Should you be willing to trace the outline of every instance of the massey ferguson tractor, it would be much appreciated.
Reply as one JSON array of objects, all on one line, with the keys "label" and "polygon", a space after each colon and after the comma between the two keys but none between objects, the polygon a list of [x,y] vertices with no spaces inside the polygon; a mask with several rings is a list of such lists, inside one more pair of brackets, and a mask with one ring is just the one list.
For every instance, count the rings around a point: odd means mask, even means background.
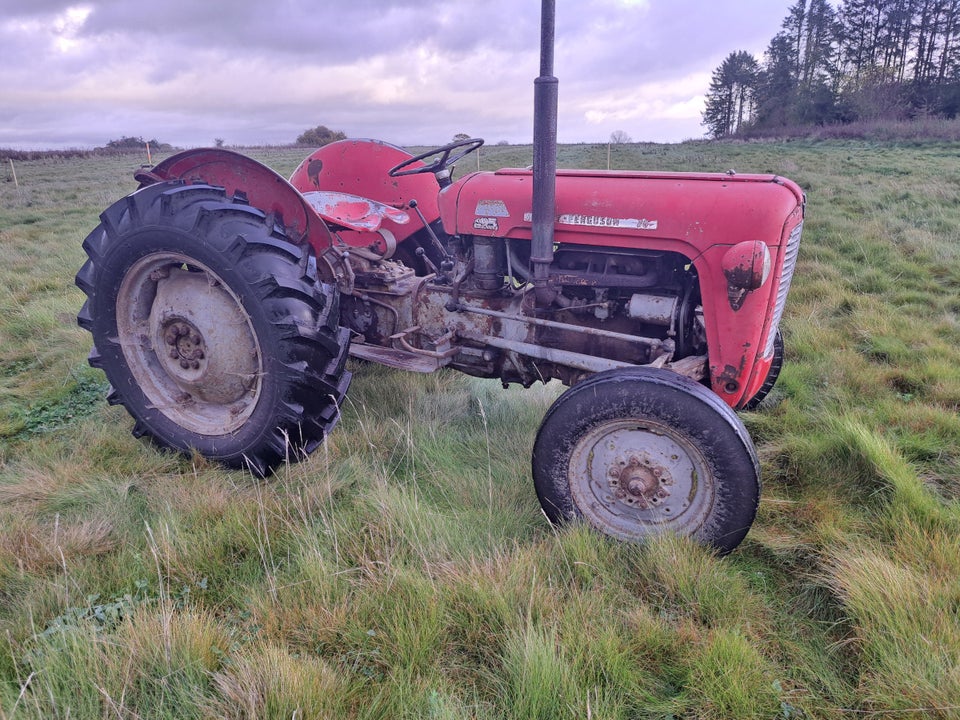
[{"label": "massey ferguson tractor", "polygon": [[535,82],[534,167],[470,173],[452,182],[452,165],[484,144],[480,138],[459,141],[416,155],[377,140],[346,140],[322,147],[304,160],[288,181],[250,158],[221,149],[189,150],[137,173],[140,189],[109,207],[83,245],[89,258],[75,279],[87,297],[77,321],[94,336],[90,364],[104,371],[112,387],[109,402],[123,405],[134,418],[133,434],[264,476],[279,464],[302,459],[321,444],[337,422],[350,379],[347,356],[423,374],[449,367],[474,376],[527,386],[555,379],[570,386],[547,413],[536,436],[531,463],[535,488],[548,519],[558,523],[578,518],[611,537],[638,542],[659,533],[685,534],[726,553],[743,539],[755,516],[760,490],[758,460],[751,440],[735,410],[755,407],[776,381],[784,351],[778,328],[798,254],[805,200],[796,183],[773,175],[556,170],[557,81],[553,76],[553,7],[544,0],[540,77]]}]

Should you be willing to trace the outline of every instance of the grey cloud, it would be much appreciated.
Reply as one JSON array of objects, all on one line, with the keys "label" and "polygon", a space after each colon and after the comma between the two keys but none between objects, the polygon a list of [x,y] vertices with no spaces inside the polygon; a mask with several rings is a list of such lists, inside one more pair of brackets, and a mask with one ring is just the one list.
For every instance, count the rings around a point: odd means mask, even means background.
[{"label": "grey cloud", "polygon": [[[530,141],[532,82],[538,71],[539,3],[529,0],[180,0],[147,3],[128,0],[1,0],[0,41],[6,61],[0,67],[0,146],[98,145],[122,134],[143,135],[186,146],[222,137],[229,143],[288,142],[304,129],[322,123],[354,135],[378,136],[399,143],[444,142],[460,131],[516,142]],[[685,103],[697,98],[688,77],[709,74],[733,49],[761,50],[775,33],[792,0],[558,0],[556,73],[560,79],[560,135],[567,141],[604,140],[613,129],[623,129],[637,139],[676,139],[700,135],[699,117],[667,121],[652,117],[590,122],[585,109],[603,109],[604,98],[633,98],[645,83],[658,83],[657,103]],[[84,22],[58,37],[51,29],[54,18],[79,5],[91,9]],[[47,29],[43,33],[18,29],[24,21]],[[685,97],[669,89],[683,83]],[[74,38],[79,41],[66,49],[61,44]]]},{"label": "grey cloud", "polygon": [[433,0],[418,2],[410,0],[329,0],[325,2],[298,0],[270,3],[259,0],[237,0],[233,2],[197,2],[193,0],[174,0],[161,4],[140,3],[127,0],[99,0],[81,31],[86,37],[108,37],[113,34],[137,34],[149,42],[159,42],[199,49],[295,56],[314,64],[341,63],[390,53],[428,43],[451,53],[464,53],[479,45],[509,48],[524,42],[520,29],[534,28],[539,17],[528,8],[509,0],[483,3]]},{"label": "grey cloud", "polygon": [[62,12],[68,8],[77,4],[74,0],[3,0],[0,6],[4,19],[25,18],[39,17]]},{"label": "grey cloud", "polygon": [[[558,53],[558,71],[575,83],[589,83],[604,87],[632,81],[636,83],[667,79],[699,71],[711,72],[729,52],[754,45],[758,48],[765,46],[778,28],[779,20],[786,11],[784,6],[764,0],[729,2],[703,2],[699,0],[652,0],[649,5],[638,4],[628,8],[614,8],[605,2],[605,11],[583,21],[589,24],[578,33],[571,27],[560,38],[564,52]],[[579,38],[588,37],[589,48],[583,48]]]}]

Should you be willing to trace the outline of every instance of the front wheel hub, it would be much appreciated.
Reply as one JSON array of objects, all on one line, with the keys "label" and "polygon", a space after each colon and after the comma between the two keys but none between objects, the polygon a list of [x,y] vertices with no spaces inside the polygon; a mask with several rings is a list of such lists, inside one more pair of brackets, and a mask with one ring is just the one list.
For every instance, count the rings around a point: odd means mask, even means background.
[{"label": "front wheel hub", "polygon": [[655,418],[606,418],[595,424],[578,437],[572,448],[566,469],[572,502],[588,522],[613,536],[629,540],[643,540],[651,533],[668,532],[690,535],[699,531],[715,502],[716,488],[710,481],[710,465],[690,436]]},{"label": "front wheel hub", "polygon": [[674,483],[667,469],[653,461],[647,456],[632,455],[627,458],[620,458],[608,469],[608,482],[614,495],[619,501],[631,506],[647,509],[658,504],[670,496],[668,487]]}]

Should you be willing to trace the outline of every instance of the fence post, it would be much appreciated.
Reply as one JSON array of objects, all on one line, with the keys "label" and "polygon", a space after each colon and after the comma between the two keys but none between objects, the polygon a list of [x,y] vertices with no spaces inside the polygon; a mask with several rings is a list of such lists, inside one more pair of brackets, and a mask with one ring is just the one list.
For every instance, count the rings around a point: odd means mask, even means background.
[{"label": "fence post", "polygon": [[15,185],[18,196],[22,198],[22,193],[19,187],[19,185],[15,170],[14,162],[12,158],[8,158],[10,163],[11,171]]}]

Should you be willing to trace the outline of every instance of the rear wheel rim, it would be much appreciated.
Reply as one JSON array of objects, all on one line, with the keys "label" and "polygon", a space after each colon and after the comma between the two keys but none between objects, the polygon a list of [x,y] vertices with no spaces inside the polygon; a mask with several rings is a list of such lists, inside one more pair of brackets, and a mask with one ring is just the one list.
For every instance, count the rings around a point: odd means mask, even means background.
[{"label": "rear wheel rim", "polygon": [[181,253],[159,252],[141,258],[125,273],[117,295],[116,307],[119,342],[127,364],[148,403],[177,425],[198,435],[213,436],[235,432],[250,418],[262,393],[263,357],[251,320],[239,299],[222,279],[207,266]]}]

